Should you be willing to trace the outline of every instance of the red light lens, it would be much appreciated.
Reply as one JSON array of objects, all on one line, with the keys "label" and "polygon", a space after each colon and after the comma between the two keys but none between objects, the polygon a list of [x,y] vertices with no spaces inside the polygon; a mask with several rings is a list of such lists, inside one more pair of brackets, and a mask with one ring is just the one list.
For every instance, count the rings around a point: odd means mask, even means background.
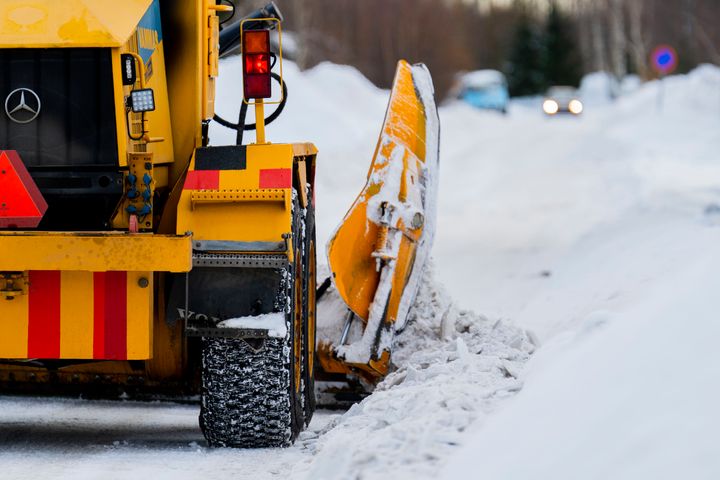
[{"label": "red light lens", "polygon": [[246,54],[244,58],[245,64],[245,75],[268,75],[270,72],[270,56],[267,54]]},{"label": "red light lens", "polygon": [[242,49],[244,53],[270,53],[270,47],[269,30],[252,30],[250,31],[245,31],[243,35]]}]

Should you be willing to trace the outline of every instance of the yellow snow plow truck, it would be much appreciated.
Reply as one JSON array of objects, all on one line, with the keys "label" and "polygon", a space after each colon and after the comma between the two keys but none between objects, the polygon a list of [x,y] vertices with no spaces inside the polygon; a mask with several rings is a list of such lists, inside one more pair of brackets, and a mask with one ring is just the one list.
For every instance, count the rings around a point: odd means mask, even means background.
[{"label": "yellow snow plow truck", "polygon": [[[282,16],[273,3],[244,18],[229,20],[235,7],[229,0],[1,0],[0,9],[0,155],[0,393],[135,395],[201,397],[200,425],[211,446],[258,447],[290,445],[315,411],[315,374],[332,381],[355,380],[369,387],[389,372],[393,336],[405,323],[433,237],[439,129],[430,76],[424,67],[400,61],[382,132],[366,185],[327,247],[333,285],[349,310],[337,320],[339,336],[316,342],[316,281],[315,206],[314,185],[317,151],[311,143],[269,143],[264,128],[281,114],[289,95],[282,73]],[[237,121],[222,120],[214,111],[219,58],[242,53],[244,99]],[[212,147],[208,124],[213,120],[237,132],[237,145]],[[243,131],[256,130],[255,143],[243,144]],[[253,123],[245,122],[248,110],[254,113]]]}]

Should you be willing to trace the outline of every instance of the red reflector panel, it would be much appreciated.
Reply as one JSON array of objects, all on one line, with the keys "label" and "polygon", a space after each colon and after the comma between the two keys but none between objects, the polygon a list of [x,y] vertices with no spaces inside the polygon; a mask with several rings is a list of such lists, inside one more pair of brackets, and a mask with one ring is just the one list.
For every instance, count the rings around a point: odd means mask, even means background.
[{"label": "red reflector panel", "polygon": [[185,190],[219,190],[220,174],[220,170],[208,170],[206,171],[189,171],[183,188]]},{"label": "red reflector panel", "polygon": [[292,173],[291,169],[260,169],[259,186],[260,189],[288,188],[292,188]]},{"label": "red reflector panel", "polygon": [[246,75],[245,80],[245,95],[247,99],[252,98],[256,99],[261,98],[269,98],[272,96],[270,75]]},{"label": "red reflector panel", "polygon": [[16,151],[0,151],[0,228],[36,228],[47,210],[47,204]]},{"label": "red reflector panel", "polygon": [[32,271],[29,275],[29,293],[28,358],[55,359],[60,357],[61,305],[61,271]]},{"label": "red reflector panel", "polygon": [[93,354],[94,359],[117,360],[123,360],[127,358],[127,272],[103,272],[94,274],[93,280],[94,286],[94,311]]}]

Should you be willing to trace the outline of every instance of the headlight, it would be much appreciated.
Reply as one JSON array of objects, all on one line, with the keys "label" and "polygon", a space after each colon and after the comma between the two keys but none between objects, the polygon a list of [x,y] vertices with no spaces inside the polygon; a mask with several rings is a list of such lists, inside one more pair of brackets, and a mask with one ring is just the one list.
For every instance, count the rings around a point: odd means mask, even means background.
[{"label": "headlight", "polygon": [[544,101],[543,106],[543,110],[546,114],[550,115],[554,115],[555,114],[559,111],[559,107],[558,103],[554,100],[549,99]]},{"label": "headlight", "polygon": [[576,99],[573,99],[569,104],[569,111],[573,114],[577,115],[581,113],[582,113],[583,109],[584,109],[583,105],[581,101]]}]

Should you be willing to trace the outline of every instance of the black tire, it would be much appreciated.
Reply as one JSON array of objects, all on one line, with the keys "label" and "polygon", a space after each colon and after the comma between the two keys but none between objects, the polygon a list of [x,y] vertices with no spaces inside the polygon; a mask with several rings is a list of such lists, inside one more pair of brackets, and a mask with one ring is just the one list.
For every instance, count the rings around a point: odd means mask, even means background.
[{"label": "black tire", "polygon": [[[302,328],[297,329],[297,318],[303,314],[297,311],[298,299],[302,297],[302,277],[297,275],[302,269],[302,242],[293,242],[295,247],[294,262],[285,270],[278,270],[278,274],[282,279],[275,310],[286,312],[287,333],[284,338],[270,338],[262,340],[244,340],[213,338],[202,338],[202,379],[200,425],[210,447],[266,448],[286,447],[292,444],[304,427],[304,400],[301,387],[296,382],[301,377],[302,359],[296,355],[298,342],[302,342]],[[293,239],[299,239],[301,220],[300,210],[295,202],[293,206]]]},{"label": "black tire", "polygon": [[305,425],[309,425],[316,409],[316,403],[314,375],[316,336],[316,305],[317,273],[315,215],[314,206],[312,202],[312,191],[308,191],[309,204],[305,214],[305,235],[303,249],[303,349],[303,376],[304,416]]}]

